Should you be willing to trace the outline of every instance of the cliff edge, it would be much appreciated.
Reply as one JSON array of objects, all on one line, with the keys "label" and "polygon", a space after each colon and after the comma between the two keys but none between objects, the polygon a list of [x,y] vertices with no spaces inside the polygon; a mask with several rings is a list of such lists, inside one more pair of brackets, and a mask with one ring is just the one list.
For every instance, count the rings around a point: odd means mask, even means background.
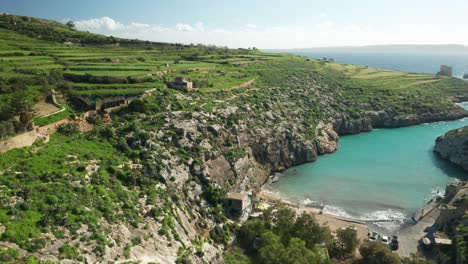
[{"label": "cliff edge", "polygon": [[468,171],[468,126],[450,131],[444,135],[437,138],[434,150],[437,153],[443,158],[448,160],[455,164],[456,164]]}]

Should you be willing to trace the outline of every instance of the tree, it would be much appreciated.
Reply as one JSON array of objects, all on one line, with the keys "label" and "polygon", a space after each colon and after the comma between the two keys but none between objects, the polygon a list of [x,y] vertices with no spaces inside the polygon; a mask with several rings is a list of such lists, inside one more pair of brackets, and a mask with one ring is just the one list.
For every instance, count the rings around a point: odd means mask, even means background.
[{"label": "tree", "polygon": [[361,245],[360,250],[359,248],[360,253],[363,258],[361,263],[370,264],[400,264],[401,262],[399,257],[395,254],[385,245],[379,242],[369,242]]},{"label": "tree", "polygon": [[261,235],[265,230],[264,222],[259,219],[255,219],[246,222],[242,225],[238,231],[237,238],[241,246],[245,249],[251,251],[257,249],[255,243],[258,238],[260,238]]},{"label": "tree", "polygon": [[261,241],[262,245],[259,251],[259,256],[261,263],[276,264],[284,264],[283,260],[285,259],[284,255],[285,249],[282,243],[280,242],[280,238],[271,231],[267,231],[262,234]]},{"label": "tree", "polygon": [[72,21],[68,21],[66,24],[67,27],[73,30],[76,28],[75,23]]},{"label": "tree", "polygon": [[347,229],[341,229],[337,231],[337,247],[338,245],[337,251],[337,255],[342,256],[349,255],[353,255],[355,250],[359,244],[359,241],[357,237],[357,233],[356,230],[349,228],[345,228]]},{"label": "tree", "polygon": [[314,252],[307,248],[305,242],[298,238],[291,238],[289,244],[284,253],[282,257],[282,263],[301,264],[318,263],[318,259]]},{"label": "tree", "polygon": [[31,122],[35,115],[36,111],[33,106],[34,105],[34,101],[32,96],[23,85],[16,85],[19,86],[14,89],[18,91],[11,96],[9,102],[9,110],[11,117],[15,116],[19,116],[20,121],[25,131],[31,128]]},{"label": "tree", "polygon": [[292,228],[292,236],[297,237],[306,242],[306,246],[309,248],[313,248],[317,244],[326,243],[324,244],[331,245],[332,237],[328,228],[320,226],[320,225],[311,214],[303,213],[296,220]]},{"label": "tree", "polygon": [[284,207],[280,207],[273,215],[271,222],[272,223],[274,227],[273,229],[276,234],[278,234],[281,239],[282,243],[286,245],[289,241],[292,235],[294,226],[293,224],[296,216],[294,211],[288,208]]},{"label": "tree", "polygon": [[406,257],[402,259],[402,264],[435,264],[433,261],[429,261],[427,260],[423,257],[419,255],[413,254],[412,253],[410,257]]},{"label": "tree", "polygon": [[8,121],[1,121],[0,124],[0,138],[7,136],[8,136],[15,133],[15,128],[13,123]]}]

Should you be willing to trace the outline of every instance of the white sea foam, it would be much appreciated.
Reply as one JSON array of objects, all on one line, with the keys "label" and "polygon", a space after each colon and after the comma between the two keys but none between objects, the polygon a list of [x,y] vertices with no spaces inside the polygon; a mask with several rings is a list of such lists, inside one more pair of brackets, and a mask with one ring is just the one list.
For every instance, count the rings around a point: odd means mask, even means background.
[{"label": "white sea foam", "polygon": [[321,207],[323,206],[323,202],[320,202],[312,200],[308,198],[307,198],[300,200],[300,203],[304,205],[304,206],[317,207]]},{"label": "white sea foam", "polygon": [[429,200],[436,197],[443,197],[445,194],[445,189],[440,187],[441,186],[436,186],[431,189],[431,190],[429,199],[425,199],[428,200]]},{"label": "white sea foam", "polygon": [[358,216],[354,216],[350,214],[340,207],[332,206],[328,205],[324,207],[323,212],[328,214],[353,220],[370,222],[379,227],[389,230],[393,231],[398,229],[404,222],[404,220],[409,218],[403,212],[396,210],[392,209],[382,210],[375,211]]},{"label": "white sea foam", "polygon": [[323,213],[324,213],[336,216],[341,217],[352,219],[355,219],[355,217],[354,217],[349,214],[343,209],[339,207],[327,205],[323,207]]},{"label": "white sea foam", "polygon": [[302,199],[301,203],[307,206],[308,205],[312,205],[316,203],[316,202],[311,200],[307,198],[303,200]]},{"label": "white sea foam", "polygon": [[369,213],[366,214],[361,217],[362,220],[369,221],[373,222],[375,225],[389,230],[395,230],[399,228],[404,222],[404,220],[408,218],[407,217],[403,212],[391,209],[386,209],[388,210],[382,210],[376,211]]}]

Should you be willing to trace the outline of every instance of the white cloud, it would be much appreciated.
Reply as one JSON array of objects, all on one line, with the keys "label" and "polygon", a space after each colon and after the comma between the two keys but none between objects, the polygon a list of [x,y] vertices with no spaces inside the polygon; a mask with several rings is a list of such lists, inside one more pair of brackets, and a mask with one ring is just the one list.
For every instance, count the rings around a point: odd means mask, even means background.
[{"label": "white cloud", "polygon": [[83,20],[75,22],[76,27],[80,29],[95,30],[106,30],[113,31],[124,28],[124,25],[119,22],[116,21],[109,17],[102,17],[100,18],[91,19],[87,20]]},{"label": "white cloud", "polygon": [[133,22],[131,23],[130,23],[128,27],[130,28],[139,29],[149,29],[151,26],[149,24],[145,24]]},{"label": "white cloud", "polygon": [[187,32],[191,32],[195,31],[195,28],[188,24],[187,24],[180,23],[176,25],[175,28],[178,31]]},{"label": "white cloud", "polygon": [[203,32],[205,31],[204,24],[201,22],[197,22],[196,24],[195,22],[195,27],[198,31]]},{"label": "white cloud", "polygon": [[423,28],[415,25],[389,25],[385,28],[376,29],[368,25],[338,23],[330,19],[324,12],[317,23],[309,25],[281,26],[260,27],[254,24],[246,24],[236,29],[230,29],[215,27],[209,27],[202,22],[198,22],[194,24],[180,23],[171,26],[161,25],[154,25],[135,22],[124,24],[108,17],[97,18],[88,20],[76,21],[75,24],[78,29],[125,38],[177,43],[195,43],[212,44],[220,46],[226,46],[234,48],[239,47],[276,48],[298,48],[332,46],[383,44],[399,43],[412,44],[432,44],[453,43],[468,44],[463,28],[453,29],[448,32],[439,27],[429,26]]},{"label": "white cloud", "polygon": [[257,27],[257,25],[253,24],[246,24],[245,27],[249,29],[256,29]]}]

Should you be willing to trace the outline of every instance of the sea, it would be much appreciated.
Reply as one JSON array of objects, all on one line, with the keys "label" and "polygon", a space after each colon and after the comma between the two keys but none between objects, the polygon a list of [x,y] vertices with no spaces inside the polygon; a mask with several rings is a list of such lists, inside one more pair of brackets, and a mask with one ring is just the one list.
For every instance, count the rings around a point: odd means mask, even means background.
[{"label": "sea", "polygon": [[468,74],[468,53],[419,53],[415,54],[405,53],[398,53],[394,52],[390,53],[353,52],[344,52],[340,51],[332,52],[319,52],[321,51],[312,52],[288,51],[294,54],[319,59],[324,58],[333,58],[337,63],[354,64],[385,69],[407,71],[405,72],[426,73],[436,74],[440,69],[440,65],[445,65],[452,66],[454,77],[462,78],[463,74]]},{"label": "sea", "polygon": [[[433,151],[435,139],[447,131],[468,125],[468,118],[454,121],[439,122],[394,129],[375,129],[371,132],[340,137],[339,148],[335,153],[322,156],[315,162],[290,168],[280,175],[279,180],[267,186],[271,191],[288,200],[306,205],[323,207],[324,212],[338,216],[358,220],[374,221],[376,225],[388,230],[395,230],[409,221],[413,213],[435,196],[443,195],[447,183],[455,181],[468,179],[468,173],[459,167],[441,159]],[[468,57],[427,55],[401,56],[382,54],[299,54],[316,58],[333,58],[338,62],[390,69],[416,72],[435,73],[441,64],[453,65],[455,74],[461,75],[468,71]],[[468,110],[468,102],[460,105]]]}]

